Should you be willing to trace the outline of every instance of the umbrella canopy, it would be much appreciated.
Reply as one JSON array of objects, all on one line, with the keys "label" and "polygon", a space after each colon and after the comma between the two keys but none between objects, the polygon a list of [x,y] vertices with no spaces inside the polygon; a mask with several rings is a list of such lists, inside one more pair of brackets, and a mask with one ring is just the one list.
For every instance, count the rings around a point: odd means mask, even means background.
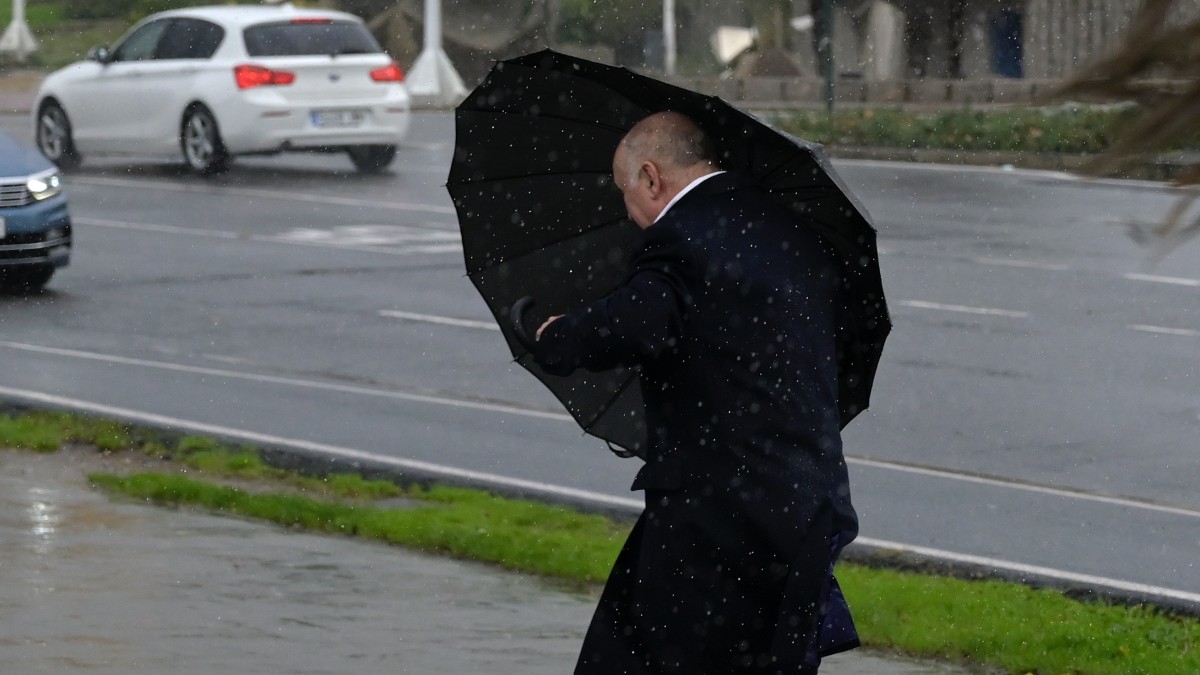
[{"label": "umbrella canopy", "polygon": [[890,324],[879,271],[875,232],[866,213],[815,146],[774,129],[717,98],[693,92],[628,71],[547,50],[496,63],[487,77],[456,110],[456,143],[447,186],[458,213],[467,273],[498,321],[514,357],[552,391],[587,432],[640,456],[646,443],[644,412],[636,370],[619,369],[600,373],[579,372],[562,378],[541,371],[513,328],[511,308],[524,295],[538,300],[529,324],[597,300],[623,282],[639,229],[627,217],[622,197],[611,177],[611,158],[622,136],[643,117],[668,109],[691,117],[709,134],[719,151],[721,167],[754,179],[798,215],[797,227],[814,227],[836,248],[844,265],[842,303],[838,325],[839,409],[843,426],[868,405],[871,385]]}]

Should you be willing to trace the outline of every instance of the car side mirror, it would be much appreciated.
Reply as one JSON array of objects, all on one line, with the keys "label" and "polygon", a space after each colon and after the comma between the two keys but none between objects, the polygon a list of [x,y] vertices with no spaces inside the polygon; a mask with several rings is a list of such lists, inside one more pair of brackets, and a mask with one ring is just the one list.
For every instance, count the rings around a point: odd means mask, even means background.
[{"label": "car side mirror", "polygon": [[111,52],[107,46],[99,46],[90,49],[87,54],[87,60],[95,61],[104,64],[108,63],[111,56]]}]

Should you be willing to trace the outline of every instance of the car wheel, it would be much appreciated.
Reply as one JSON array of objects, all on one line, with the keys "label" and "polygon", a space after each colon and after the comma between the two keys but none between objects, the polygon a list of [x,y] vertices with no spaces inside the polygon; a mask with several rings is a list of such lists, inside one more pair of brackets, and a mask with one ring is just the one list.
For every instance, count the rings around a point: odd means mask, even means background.
[{"label": "car wheel", "polygon": [[231,158],[223,145],[215,118],[209,110],[202,106],[196,106],[186,112],[183,119],[180,139],[183,156],[188,168],[201,175],[209,175],[223,172],[228,168]]},{"label": "car wheel", "polygon": [[22,292],[32,292],[41,290],[49,281],[54,274],[55,268],[48,265],[27,266],[0,268],[0,285],[7,290]]},{"label": "car wheel", "polygon": [[81,158],[75,148],[70,121],[65,111],[57,102],[51,100],[43,104],[37,116],[36,131],[36,142],[39,149],[46,157],[64,171],[77,168],[81,162]]},{"label": "car wheel", "polygon": [[361,145],[359,146],[352,146],[347,149],[348,154],[358,171],[365,173],[379,173],[387,169],[394,158],[398,148],[393,145]]}]

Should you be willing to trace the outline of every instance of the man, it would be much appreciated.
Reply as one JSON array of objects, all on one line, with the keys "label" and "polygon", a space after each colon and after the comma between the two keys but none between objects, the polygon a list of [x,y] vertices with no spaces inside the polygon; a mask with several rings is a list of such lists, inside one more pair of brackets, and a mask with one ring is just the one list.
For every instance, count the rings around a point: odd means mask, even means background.
[{"label": "man", "polygon": [[716,154],[706,134],[686,116],[666,111],[641,120],[621,141],[613,157],[613,175],[631,219],[644,230],[630,276],[620,288],[588,307],[549,320],[539,328],[533,356],[548,373],[565,375],[579,367],[599,371],[620,366],[639,366],[649,434],[646,461],[632,488],[645,491],[646,506],[615,564],[581,649],[576,675],[675,673],[688,675],[816,673],[820,656],[858,645],[831,568],[837,553],[857,532],[840,442],[835,338],[841,265],[824,241],[760,188],[718,168]]}]

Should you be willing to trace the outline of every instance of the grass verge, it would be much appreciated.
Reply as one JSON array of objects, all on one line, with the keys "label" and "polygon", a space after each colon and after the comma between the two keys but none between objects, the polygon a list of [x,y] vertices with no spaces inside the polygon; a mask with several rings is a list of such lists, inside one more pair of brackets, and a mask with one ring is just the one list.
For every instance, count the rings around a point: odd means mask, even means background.
[{"label": "grass verge", "polygon": [[[361,537],[483,561],[588,587],[604,580],[627,530],[627,524],[553,505],[503,498],[480,491],[440,486],[403,485],[353,474],[310,476],[267,466],[254,448],[228,446],[201,436],[172,437],[155,431],[64,413],[24,412],[0,416],[0,446],[46,452],[67,444],[86,444],[110,453],[143,458],[136,471],[124,474],[106,471],[90,475],[93,483],[111,493],[168,506],[186,505],[318,532]],[[1058,592],[996,581],[969,581],[925,574],[843,564],[838,572],[866,645],[922,657],[949,660],[1006,673],[1169,674],[1200,672],[1200,622],[1143,608],[1077,601]]]},{"label": "grass verge", "polygon": [[[1022,108],[991,110],[947,110],[927,112],[881,107],[839,110],[832,116],[820,111],[802,110],[776,114],[771,121],[785,131],[813,142],[832,145],[963,151],[1007,151],[1040,153],[1095,154],[1105,151],[1142,111],[1135,106],[1090,106],[1069,104],[1042,108]],[[1194,134],[1172,149],[1200,149],[1200,134]]]}]

